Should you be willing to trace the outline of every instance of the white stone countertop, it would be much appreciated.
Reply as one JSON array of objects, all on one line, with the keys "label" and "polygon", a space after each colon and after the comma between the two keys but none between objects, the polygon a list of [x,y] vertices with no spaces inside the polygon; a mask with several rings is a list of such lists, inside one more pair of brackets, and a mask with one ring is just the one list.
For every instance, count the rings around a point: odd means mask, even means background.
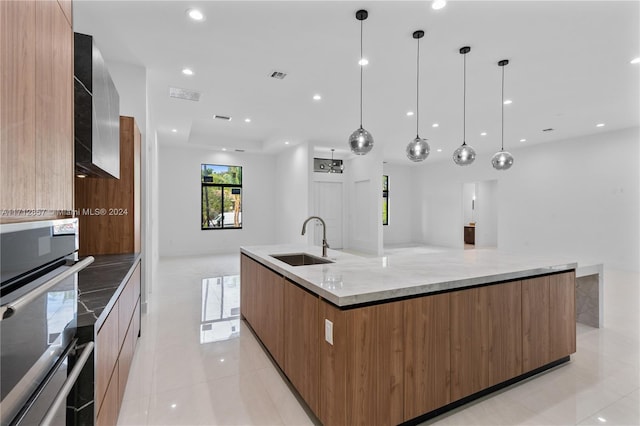
[{"label": "white stone countertop", "polygon": [[301,266],[291,266],[270,256],[276,254],[306,253],[320,257],[322,249],[317,246],[295,245],[265,245],[241,247],[241,252],[330,302],[341,307],[448,290],[575,269],[578,262],[560,256],[515,254],[492,249],[443,249],[424,247],[385,250],[385,256],[367,257],[329,249],[327,257],[335,263]]}]

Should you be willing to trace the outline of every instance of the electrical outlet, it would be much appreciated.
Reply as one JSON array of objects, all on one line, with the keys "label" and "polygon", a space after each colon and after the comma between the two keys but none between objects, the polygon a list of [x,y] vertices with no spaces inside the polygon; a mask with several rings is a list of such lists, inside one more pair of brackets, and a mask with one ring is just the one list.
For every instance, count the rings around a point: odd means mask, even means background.
[{"label": "electrical outlet", "polygon": [[329,344],[333,345],[333,323],[327,319],[325,319],[325,339]]}]

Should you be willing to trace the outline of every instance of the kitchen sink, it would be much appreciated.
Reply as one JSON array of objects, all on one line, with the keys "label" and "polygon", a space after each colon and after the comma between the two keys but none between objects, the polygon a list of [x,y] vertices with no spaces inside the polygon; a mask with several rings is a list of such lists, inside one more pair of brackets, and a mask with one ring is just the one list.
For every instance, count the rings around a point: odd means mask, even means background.
[{"label": "kitchen sink", "polygon": [[335,263],[328,259],[311,255],[306,253],[290,253],[292,254],[287,254],[269,255],[272,257],[279,260],[292,266],[300,266],[322,264],[331,263]]}]

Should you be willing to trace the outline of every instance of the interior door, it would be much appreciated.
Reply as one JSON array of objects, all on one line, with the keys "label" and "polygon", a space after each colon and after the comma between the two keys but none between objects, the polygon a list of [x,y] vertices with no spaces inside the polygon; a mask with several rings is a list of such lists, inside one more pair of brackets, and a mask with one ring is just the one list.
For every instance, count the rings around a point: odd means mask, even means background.
[{"label": "interior door", "polygon": [[[327,240],[331,249],[343,249],[343,186],[342,182],[315,182],[315,215],[319,216],[325,221],[327,229]],[[317,221],[315,221],[314,236],[314,244],[318,245],[322,245],[322,225]]]}]

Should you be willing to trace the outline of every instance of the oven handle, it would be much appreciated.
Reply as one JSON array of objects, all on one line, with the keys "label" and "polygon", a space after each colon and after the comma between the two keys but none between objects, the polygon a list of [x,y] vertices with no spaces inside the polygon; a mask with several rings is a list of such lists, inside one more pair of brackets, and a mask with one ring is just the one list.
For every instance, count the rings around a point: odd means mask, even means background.
[{"label": "oven handle", "polygon": [[71,276],[82,270],[94,261],[94,257],[89,256],[84,259],[74,264],[73,266],[56,276],[37,288],[14,301],[8,304],[0,306],[0,321],[8,319],[21,309],[46,292],[52,287]]},{"label": "oven handle", "polygon": [[94,348],[94,342],[90,341],[86,345],[73,368],[64,383],[57,396],[47,411],[40,424],[41,425],[50,425],[52,422],[61,405],[66,402],[67,397],[74,385],[83,368],[87,362]]}]

